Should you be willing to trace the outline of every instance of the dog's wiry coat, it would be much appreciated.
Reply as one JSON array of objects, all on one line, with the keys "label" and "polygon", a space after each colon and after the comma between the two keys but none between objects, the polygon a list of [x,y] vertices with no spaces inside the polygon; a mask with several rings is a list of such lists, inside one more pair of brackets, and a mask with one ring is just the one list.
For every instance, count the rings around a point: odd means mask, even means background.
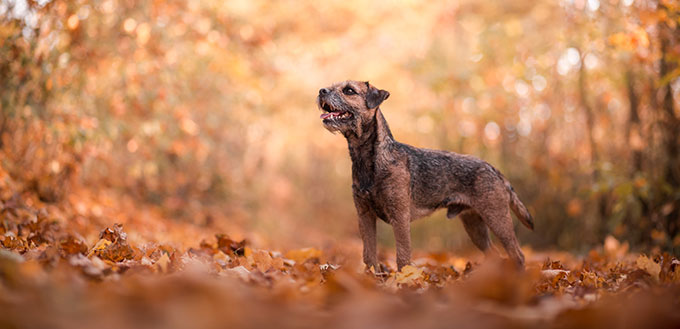
[{"label": "dog's wiry coat", "polygon": [[447,208],[447,217],[452,218],[459,214],[466,231],[475,245],[485,252],[490,248],[489,229],[497,236],[510,257],[519,267],[524,265],[524,257],[515,234],[510,213],[511,209],[523,224],[533,230],[533,220],[505,177],[495,168],[486,162],[475,157],[443,151],[418,148],[398,142],[394,139],[379,106],[390,94],[386,91],[377,89],[367,82],[345,81],[320,90],[317,103],[324,112],[321,116],[325,127],[330,131],[342,133],[347,140],[352,163],[353,195],[359,218],[359,228],[364,245],[363,258],[368,267],[377,265],[376,240],[376,217],[393,226],[397,248],[397,262],[399,269],[410,262],[411,245],[410,238],[410,222],[427,215],[440,208]]}]

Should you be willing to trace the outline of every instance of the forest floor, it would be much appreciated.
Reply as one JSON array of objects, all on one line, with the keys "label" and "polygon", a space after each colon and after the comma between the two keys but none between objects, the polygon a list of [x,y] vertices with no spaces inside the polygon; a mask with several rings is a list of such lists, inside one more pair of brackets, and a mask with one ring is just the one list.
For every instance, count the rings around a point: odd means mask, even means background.
[{"label": "forest floor", "polygon": [[398,272],[389,266],[381,273],[365,269],[361,261],[361,247],[359,241],[349,241],[330,248],[309,248],[293,250],[270,250],[231,234],[229,226],[212,225],[205,227],[165,219],[156,209],[103,193],[94,194],[84,190],[74,190],[60,202],[44,203],[25,189],[0,168],[0,328],[407,328],[467,327],[606,328],[678,328],[680,324],[680,261],[671,255],[652,252],[648,255],[630,252],[627,245],[611,237],[583,258],[566,252],[538,252],[525,248],[527,270],[519,271],[502,259],[465,258],[448,253],[428,254],[416,253],[413,264]]}]

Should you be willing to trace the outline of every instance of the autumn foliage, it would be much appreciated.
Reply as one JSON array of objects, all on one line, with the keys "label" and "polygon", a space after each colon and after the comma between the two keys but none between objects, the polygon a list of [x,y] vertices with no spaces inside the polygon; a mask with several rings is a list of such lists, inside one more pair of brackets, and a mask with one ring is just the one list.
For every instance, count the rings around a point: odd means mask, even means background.
[{"label": "autumn foliage", "polygon": [[[326,250],[309,248],[281,251],[261,249],[243,240],[235,240],[222,233],[199,241],[187,241],[187,247],[151,242],[139,237],[130,238],[123,225],[115,224],[95,232],[95,223],[80,227],[59,221],[37,201],[15,196],[3,201],[0,258],[0,323],[3,327],[41,328],[45,327],[84,328],[93,326],[107,328],[135,327],[184,328],[250,327],[315,328],[349,328],[379,325],[393,327],[447,327],[453,323],[478,328],[517,326],[566,328],[597,327],[676,327],[680,322],[677,309],[680,304],[680,261],[667,253],[649,256],[630,253],[626,245],[609,236],[603,245],[582,258],[563,253],[527,252],[528,264],[526,271],[518,271],[511,262],[492,258],[482,261],[457,257],[449,253],[422,255],[399,272],[384,264],[380,269],[364,269],[358,258],[360,249],[337,245]],[[4,195],[13,188],[5,174],[0,191]],[[158,217],[146,221],[162,221]]]},{"label": "autumn foliage", "polygon": [[[0,328],[353,328],[520,327],[553,328],[675,328],[680,326],[680,78],[680,4],[672,0],[476,1],[266,1],[0,0]],[[322,129],[314,101],[319,88],[344,79],[368,80],[392,94],[382,107],[397,139],[412,145],[478,155],[503,171],[536,220],[536,232],[515,227],[527,258],[527,270],[518,271],[498,256],[483,257],[473,250],[458,219],[447,220],[442,212],[413,225],[414,263],[396,273],[390,226],[379,225],[380,268],[364,268],[351,193],[350,165],[345,140]]]}]

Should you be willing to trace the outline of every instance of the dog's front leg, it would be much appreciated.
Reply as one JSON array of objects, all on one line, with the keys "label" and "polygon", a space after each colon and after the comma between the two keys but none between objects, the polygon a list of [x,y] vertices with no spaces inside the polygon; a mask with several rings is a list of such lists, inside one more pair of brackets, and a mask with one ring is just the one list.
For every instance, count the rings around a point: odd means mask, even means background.
[{"label": "dog's front leg", "polygon": [[374,271],[379,271],[377,260],[377,245],[376,216],[369,206],[362,202],[361,198],[355,196],[355,205],[357,210],[360,234],[363,244],[363,260],[366,266],[369,268],[374,265]]},{"label": "dog's front leg", "polygon": [[410,222],[408,218],[399,218],[391,222],[393,227],[396,245],[397,258],[397,262],[398,270],[401,270],[402,268],[410,263],[411,253],[411,245],[410,226]]},{"label": "dog's front leg", "polygon": [[375,272],[379,271],[377,260],[377,243],[376,220],[376,216],[369,213],[365,213],[359,216],[359,227],[360,233],[363,243],[363,260],[366,266],[369,268],[373,265]]}]

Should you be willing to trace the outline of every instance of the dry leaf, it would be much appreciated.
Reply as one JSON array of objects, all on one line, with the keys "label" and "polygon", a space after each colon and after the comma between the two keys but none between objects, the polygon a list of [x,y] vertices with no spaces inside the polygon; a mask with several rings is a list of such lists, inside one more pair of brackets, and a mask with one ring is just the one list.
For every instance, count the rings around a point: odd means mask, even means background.
[{"label": "dry leaf", "polygon": [[319,259],[322,254],[320,250],[313,248],[302,248],[304,249],[292,250],[288,251],[285,255],[285,257],[294,261],[298,263],[306,261],[306,260],[315,258]]},{"label": "dry leaf", "polygon": [[154,263],[157,265],[158,269],[161,273],[167,273],[168,271],[168,264],[170,263],[170,259],[167,254],[168,253],[163,253],[162,256]]},{"label": "dry leaf", "polygon": [[646,256],[641,255],[637,258],[636,263],[637,267],[645,271],[656,280],[660,279],[658,278],[661,271],[661,266]]},{"label": "dry leaf", "polygon": [[400,271],[395,274],[395,279],[397,283],[401,284],[412,285],[416,283],[422,279],[423,270],[419,268],[410,265],[406,265]]}]

